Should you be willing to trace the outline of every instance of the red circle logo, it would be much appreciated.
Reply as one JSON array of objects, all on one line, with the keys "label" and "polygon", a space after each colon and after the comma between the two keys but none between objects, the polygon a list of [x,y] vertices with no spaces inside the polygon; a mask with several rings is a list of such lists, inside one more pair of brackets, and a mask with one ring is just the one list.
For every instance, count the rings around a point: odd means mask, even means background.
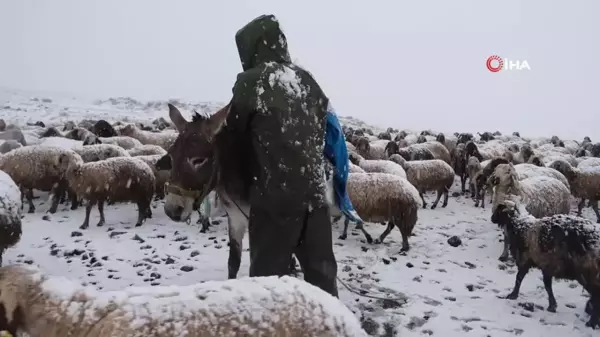
[{"label": "red circle logo", "polygon": [[[499,72],[503,67],[503,59],[496,55],[489,56],[486,62],[486,65],[489,71],[494,72]],[[497,63],[496,67],[495,65],[494,67],[493,63]]]}]

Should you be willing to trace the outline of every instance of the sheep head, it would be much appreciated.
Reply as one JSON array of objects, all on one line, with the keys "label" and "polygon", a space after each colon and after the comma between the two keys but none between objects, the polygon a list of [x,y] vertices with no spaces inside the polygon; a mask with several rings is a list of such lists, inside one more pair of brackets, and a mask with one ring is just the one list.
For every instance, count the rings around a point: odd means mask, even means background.
[{"label": "sheep head", "polygon": [[33,271],[24,268],[19,266],[8,266],[0,268],[0,331],[6,331],[9,335],[16,336],[25,328],[25,317],[21,301],[25,297],[23,291],[26,285],[24,284],[32,275]]},{"label": "sheep head", "polygon": [[493,211],[491,218],[491,222],[501,227],[504,226],[509,225],[515,217],[519,215],[519,211],[517,207],[516,208],[516,203],[510,200],[505,200],[500,202]]},{"label": "sheep head", "polygon": [[567,162],[563,160],[557,160],[553,162],[548,166],[548,167],[556,170],[565,176],[570,182],[574,180],[576,176],[576,173],[574,168]]}]

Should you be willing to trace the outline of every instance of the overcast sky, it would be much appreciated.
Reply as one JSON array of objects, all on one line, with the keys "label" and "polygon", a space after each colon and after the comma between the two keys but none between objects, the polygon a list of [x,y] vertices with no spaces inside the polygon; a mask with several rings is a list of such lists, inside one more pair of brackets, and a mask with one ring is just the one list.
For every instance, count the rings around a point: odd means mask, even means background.
[{"label": "overcast sky", "polygon": [[[399,1],[305,0],[301,1],[261,0],[214,1],[182,0],[1,0],[0,5],[0,85],[24,89],[63,91],[105,98],[112,96],[131,96],[142,100],[180,98],[198,101],[227,101],[236,76],[241,69],[234,39],[236,30],[258,15],[272,13],[278,17],[287,36],[292,59],[312,72],[331,99],[339,114],[355,116],[375,125],[446,131],[520,131],[522,135],[560,135],[566,137],[600,136],[597,132],[600,119],[600,20],[600,0],[506,0],[502,1],[462,0]],[[532,70],[491,72],[486,69],[486,59],[493,54],[512,60],[527,60]]]}]

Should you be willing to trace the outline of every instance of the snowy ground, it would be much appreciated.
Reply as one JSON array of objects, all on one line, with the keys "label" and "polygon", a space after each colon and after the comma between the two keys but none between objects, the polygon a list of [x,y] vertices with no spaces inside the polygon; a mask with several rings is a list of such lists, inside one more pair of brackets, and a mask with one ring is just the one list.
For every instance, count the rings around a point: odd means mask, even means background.
[{"label": "snowy ground", "polygon": [[[475,336],[592,336],[593,332],[583,326],[589,317],[583,311],[587,299],[577,282],[554,282],[554,291],[559,304],[557,313],[546,312],[547,298],[539,271],[532,271],[524,281],[519,300],[513,301],[497,298],[509,293],[513,286],[516,270],[512,264],[504,264],[497,260],[502,248],[500,233],[490,221],[490,210],[473,207],[472,201],[461,197],[451,197],[447,209],[422,210],[411,242],[412,250],[406,255],[399,255],[401,237],[398,230],[394,230],[382,245],[367,245],[359,232],[354,232],[344,241],[337,239],[342,224],[335,224],[334,241],[341,281],[356,290],[352,293],[340,283],[341,299],[363,319],[368,330],[378,327],[380,335],[392,337],[395,329],[402,336],[434,335],[447,337],[468,335]],[[22,242],[5,253],[5,264],[24,263],[37,265],[51,274],[66,276],[105,290],[117,290],[129,285],[187,285],[201,281],[226,279],[227,244],[226,221],[216,213],[209,233],[199,233],[199,226],[171,222],[162,211],[162,202],[154,202],[154,217],[139,228],[133,227],[137,213],[134,205],[106,206],[107,224],[99,228],[93,225],[87,230],[78,230],[84,216],[84,210],[70,211],[67,205],[61,205],[57,213],[44,220],[44,212],[48,206],[46,194],[37,192],[37,213],[25,215]],[[0,97],[9,108],[0,111],[0,117],[12,122],[15,116],[20,123],[42,121],[48,124],[53,121],[94,117],[93,111],[109,111],[111,116],[140,116],[138,105],[85,105],[74,100],[70,103],[43,103],[19,94],[4,92]],[[148,108],[147,118],[166,115],[166,109]],[[455,248],[446,243],[454,234],[462,240],[462,245]],[[384,228],[376,223],[366,229],[373,235],[379,235]],[[248,274],[248,254],[244,253],[240,275]],[[357,292],[372,296],[395,298],[385,301],[359,296]],[[93,209],[91,223],[98,222],[98,212]],[[586,218],[595,219],[586,208]],[[61,116],[65,106],[70,113]],[[459,190],[456,184],[452,191]]]}]

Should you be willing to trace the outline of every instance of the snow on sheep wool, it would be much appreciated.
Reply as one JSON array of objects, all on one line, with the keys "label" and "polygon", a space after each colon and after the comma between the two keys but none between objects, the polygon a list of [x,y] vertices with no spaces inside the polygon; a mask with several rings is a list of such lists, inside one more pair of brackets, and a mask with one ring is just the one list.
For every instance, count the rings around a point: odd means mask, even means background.
[{"label": "snow on sheep wool", "polygon": [[21,193],[18,187],[9,175],[2,171],[0,171],[0,267],[2,264],[2,256],[5,250],[13,246],[19,242],[22,234],[21,223],[22,208]]},{"label": "snow on sheep wool", "polygon": [[98,336],[125,337],[176,337],[267,336],[362,337],[367,336],[356,317],[342,302],[321,290],[301,280],[286,276],[259,277],[222,281],[212,281],[186,286],[130,287],[120,291],[100,292],[92,288],[84,287],[63,277],[50,277],[31,267],[11,266],[0,268],[0,307],[5,316],[0,319],[0,330],[6,330],[14,335],[22,331],[33,337],[94,337]]}]

